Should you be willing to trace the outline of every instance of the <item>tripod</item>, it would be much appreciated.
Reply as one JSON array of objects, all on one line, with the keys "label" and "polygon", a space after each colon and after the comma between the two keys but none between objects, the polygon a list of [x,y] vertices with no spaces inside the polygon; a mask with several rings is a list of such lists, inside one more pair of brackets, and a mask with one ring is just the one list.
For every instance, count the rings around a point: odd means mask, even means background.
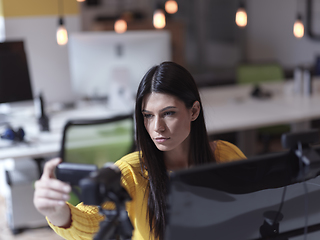
[{"label": "tripod", "polygon": [[107,192],[106,197],[116,204],[116,210],[108,210],[104,209],[99,205],[99,210],[100,214],[104,215],[105,219],[100,224],[100,229],[96,235],[95,234],[94,240],[107,240],[111,239],[122,240],[126,240],[131,239],[133,227],[127,214],[125,207],[125,202],[131,199],[128,193],[122,187],[121,191],[116,194],[113,192]]}]

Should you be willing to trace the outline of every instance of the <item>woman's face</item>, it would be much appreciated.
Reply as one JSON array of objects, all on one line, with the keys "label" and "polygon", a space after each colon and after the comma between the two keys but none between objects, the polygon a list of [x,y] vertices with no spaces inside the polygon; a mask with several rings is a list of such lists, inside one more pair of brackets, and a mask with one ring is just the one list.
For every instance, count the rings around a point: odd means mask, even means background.
[{"label": "woman's face", "polygon": [[[183,149],[189,147],[188,142],[188,138],[191,128],[191,121],[197,119],[198,113],[195,113],[195,108],[187,109],[183,101],[180,100],[176,97],[168,94],[156,93],[153,92],[145,97],[142,106],[142,113],[144,117],[144,124],[147,131],[158,149],[162,151],[170,151],[180,147]],[[199,105],[196,101],[194,105]]]}]

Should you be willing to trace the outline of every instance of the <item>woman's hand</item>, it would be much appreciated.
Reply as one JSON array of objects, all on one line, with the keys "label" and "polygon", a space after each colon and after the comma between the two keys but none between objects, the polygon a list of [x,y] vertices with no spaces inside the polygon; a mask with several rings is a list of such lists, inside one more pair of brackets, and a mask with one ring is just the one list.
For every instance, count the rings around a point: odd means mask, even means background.
[{"label": "woman's hand", "polygon": [[47,216],[51,223],[57,226],[65,227],[69,226],[71,221],[70,210],[66,202],[69,198],[69,194],[71,190],[70,185],[59,180],[55,178],[54,173],[56,167],[61,161],[61,159],[57,158],[49,161],[45,164],[42,176],[35,184],[35,188],[34,197],[33,201],[36,208],[39,212],[45,216]]}]

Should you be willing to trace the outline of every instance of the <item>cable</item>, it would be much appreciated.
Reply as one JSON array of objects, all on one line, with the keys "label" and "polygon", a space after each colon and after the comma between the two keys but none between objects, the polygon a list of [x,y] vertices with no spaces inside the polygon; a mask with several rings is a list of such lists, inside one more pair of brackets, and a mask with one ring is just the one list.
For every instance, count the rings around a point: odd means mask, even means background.
[{"label": "cable", "polygon": [[[303,180],[304,193],[305,191],[304,198],[304,206],[305,218],[304,235],[304,240],[307,240],[308,228],[308,190],[305,179],[305,173],[303,170],[302,182]],[[298,148],[301,154],[299,156],[299,164],[301,170],[303,168],[302,155],[302,146],[301,142],[298,142]]]},{"label": "cable", "polygon": [[308,190],[305,180],[303,183],[305,194],[304,193],[305,199],[304,197],[305,201],[305,208],[304,206],[305,214],[305,221],[304,234],[304,238],[305,240],[307,239],[308,229]]},{"label": "cable", "polygon": [[279,221],[277,221],[282,209],[286,193],[287,186],[285,186],[283,190],[283,192],[281,202],[279,208],[279,209],[275,218],[273,222],[273,226],[274,225]]},{"label": "cable", "polygon": [[58,0],[58,13],[59,17],[63,17],[64,9],[64,7],[63,0]]}]

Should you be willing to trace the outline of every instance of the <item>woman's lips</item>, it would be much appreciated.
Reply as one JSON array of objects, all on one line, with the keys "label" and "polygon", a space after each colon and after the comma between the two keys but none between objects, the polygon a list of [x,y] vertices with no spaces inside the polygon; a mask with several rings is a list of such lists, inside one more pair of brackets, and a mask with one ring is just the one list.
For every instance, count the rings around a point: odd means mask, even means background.
[{"label": "woman's lips", "polygon": [[170,138],[161,137],[157,137],[156,139],[155,137],[155,141],[159,143],[162,143],[170,139]]}]

